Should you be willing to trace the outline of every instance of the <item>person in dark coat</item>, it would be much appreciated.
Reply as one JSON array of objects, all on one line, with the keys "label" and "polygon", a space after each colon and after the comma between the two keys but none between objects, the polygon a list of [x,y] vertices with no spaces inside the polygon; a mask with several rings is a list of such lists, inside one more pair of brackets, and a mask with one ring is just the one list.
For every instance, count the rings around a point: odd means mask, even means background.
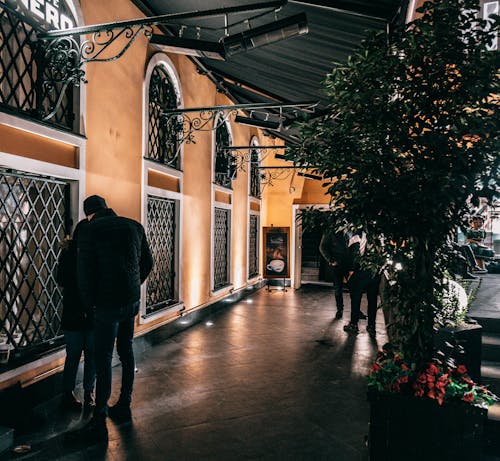
[{"label": "person in dark coat", "polygon": [[141,284],[145,281],[153,266],[153,260],[143,226],[139,223],[129,218],[117,216],[115,212],[106,206],[105,199],[94,194],[84,201],[84,211],[90,222],[78,242],[78,269],[79,287],[85,309],[94,312],[95,322],[95,340],[97,381],[96,386],[96,405],[92,419],[83,431],[92,439],[107,439],[107,431],[105,419],[108,414],[108,401],[111,394],[112,378],[111,364],[115,341],[122,368],[121,392],[118,402],[109,409],[109,416],[117,422],[131,420],[131,402],[135,369],[135,360],[132,346],[135,320],[140,304]]},{"label": "person in dark coat", "polygon": [[75,228],[72,238],[64,240],[58,262],[56,277],[57,282],[63,289],[63,307],[61,324],[64,334],[66,345],[66,355],[63,374],[63,392],[62,407],[69,410],[80,410],[83,404],[75,397],[74,392],[76,377],[82,353],[84,353],[84,374],[83,378],[84,398],[84,406],[89,409],[93,404],[93,395],[95,378],[93,319],[84,309],[78,289],[77,274],[77,239],[82,228],[89,223],[86,219],[79,222]]},{"label": "person in dark coat", "polygon": [[367,296],[368,307],[367,316],[368,320],[366,329],[370,336],[376,336],[376,317],[380,280],[380,275],[375,275],[361,267],[360,261],[364,254],[366,247],[366,235],[363,231],[354,234],[350,237],[348,246],[349,250],[348,275],[348,286],[350,294],[351,306],[351,315],[350,322],[344,326],[344,331],[356,334],[359,332],[358,323],[360,316],[360,306],[363,293],[366,292]]},{"label": "person in dark coat", "polygon": [[[320,243],[319,250],[321,254],[332,268],[333,278],[333,284],[336,306],[336,313],[335,318],[340,320],[343,316],[344,305],[343,298],[343,293],[344,279],[347,279],[349,270],[352,263],[352,258],[348,246],[348,241],[349,237],[345,234],[341,232],[336,233],[332,230],[328,230],[323,233]],[[359,310],[358,317],[361,319],[366,319],[365,314]]]},{"label": "person in dark coat", "polygon": [[320,242],[319,249],[321,254],[332,268],[333,278],[333,284],[336,306],[336,319],[342,319],[344,307],[343,298],[343,282],[348,270],[346,258],[348,250],[346,241],[343,233],[336,233],[332,231],[326,231],[323,235]]}]

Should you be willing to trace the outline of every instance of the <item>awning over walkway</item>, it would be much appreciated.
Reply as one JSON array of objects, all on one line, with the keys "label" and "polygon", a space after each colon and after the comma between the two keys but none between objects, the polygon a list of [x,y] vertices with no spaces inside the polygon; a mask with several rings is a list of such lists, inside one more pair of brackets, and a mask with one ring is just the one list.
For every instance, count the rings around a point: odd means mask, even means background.
[{"label": "awning over walkway", "polygon": [[[306,13],[309,30],[307,34],[285,40],[230,57],[226,61],[203,58],[194,58],[199,68],[208,74],[228,95],[236,104],[246,103],[319,101],[318,111],[324,110],[326,103],[325,96],[322,92],[321,82],[336,64],[345,62],[354,51],[369,30],[386,30],[389,25],[405,19],[408,0],[355,0],[351,1],[335,0],[305,0],[301,1],[288,1],[277,14],[273,13],[254,19],[250,22],[252,28],[286,17]],[[134,0],[138,7],[149,16],[215,8],[238,6],[255,3],[257,0],[171,0],[167,2],[160,0]],[[201,30],[201,39],[217,42],[223,35],[224,18],[217,18],[189,20],[188,25],[218,28],[218,30]],[[230,14],[229,20],[231,24],[260,12]],[[230,29],[230,34],[248,29],[248,24],[242,24]],[[183,31],[184,36],[194,38],[195,28],[190,27]],[[168,28],[172,34],[178,34],[178,29],[174,26]],[[280,134],[286,138],[290,133],[282,129]]]}]

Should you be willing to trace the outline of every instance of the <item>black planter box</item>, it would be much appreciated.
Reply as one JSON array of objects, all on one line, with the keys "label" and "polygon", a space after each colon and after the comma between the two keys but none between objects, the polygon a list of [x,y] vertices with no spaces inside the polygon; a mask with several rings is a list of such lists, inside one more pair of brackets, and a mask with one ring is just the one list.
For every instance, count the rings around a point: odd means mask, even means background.
[{"label": "black planter box", "polygon": [[487,410],[460,402],[444,403],[441,407],[436,401],[426,398],[417,398],[391,394],[370,393],[368,397],[370,402],[370,416],[369,441],[370,461],[443,461],[447,460],[460,461],[479,461],[481,457],[483,429],[487,418]]},{"label": "black planter box", "polygon": [[481,382],[482,337],[482,327],[478,324],[466,324],[466,325],[454,327],[446,327],[442,328],[436,333],[434,346],[438,350],[446,351],[446,342],[453,345],[462,346],[463,350],[461,354],[455,352],[454,357],[457,364],[465,364],[469,375],[475,382]]}]

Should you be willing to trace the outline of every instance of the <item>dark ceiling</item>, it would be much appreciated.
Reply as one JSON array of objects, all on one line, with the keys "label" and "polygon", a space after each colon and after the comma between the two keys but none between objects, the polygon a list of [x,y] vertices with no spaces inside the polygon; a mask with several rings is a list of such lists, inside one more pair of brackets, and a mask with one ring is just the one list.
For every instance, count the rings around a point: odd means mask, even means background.
[{"label": "dark ceiling", "polygon": [[[370,30],[386,30],[388,25],[404,20],[408,1],[402,0],[306,0],[302,1],[289,1],[277,12],[250,20],[251,28],[303,12],[307,15],[309,33],[230,57],[225,61],[202,58],[193,58],[199,69],[207,74],[236,104],[277,102],[292,103],[318,101],[317,113],[321,113],[327,103],[321,88],[321,82],[336,64],[345,62]],[[135,4],[148,16],[255,4],[260,0],[134,0]],[[217,42],[224,34],[224,16],[182,22],[191,26],[201,26],[200,39]],[[260,11],[230,14],[229,20],[231,24],[264,12]],[[194,27],[187,27],[184,32],[184,37],[195,38],[196,31]],[[230,29],[229,34],[237,33],[249,27],[246,23]],[[178,35],[179,26],[171,25],[163,32]],[[280,137],[287,138],[288,130],[281,130]],[[207,30],[207,27],[219,30]]]}]

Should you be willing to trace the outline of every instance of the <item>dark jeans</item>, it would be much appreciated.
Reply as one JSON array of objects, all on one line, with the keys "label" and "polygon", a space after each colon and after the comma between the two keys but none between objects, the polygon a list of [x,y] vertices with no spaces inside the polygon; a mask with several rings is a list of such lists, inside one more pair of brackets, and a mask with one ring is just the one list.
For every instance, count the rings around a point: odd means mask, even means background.
[{"label": "dark jeans", "polygon": [[333,285],[337,311],[343,311],[344,306],[343,299],[343,280],[345,272],[341,267],[337,266],[331,266],[333,275]]},{"label": "dark jeans", "polygon": [[116,309],[96,309],[95,318],[95,335],[96,369],[97,380],[96,387],[96,402],[95,415],[106,415],[112,386],[112,359],[115,341],[122,368],[122,376],[120,396],[120,403],[130,404],[133,387],[135,368],[135,363],[133,349],[133,338],[135,318],[140,307],[138,302]]},{"label": "dark jeans", "polygon": [[377,308],[377,299],[379,291],[380,277],[378,276],[374,277],[369,271],[357,270],[352,275],[349,280],[348,285],[350,293],[351,305],[351,318],[350,322],[357,325],[359,318],[362,294],[366,291],[368,304],[368,326],[375,327],[375,323]]},{"label": "dark jeans", "polygon": [[94,330],[89,330],[73,331],[65,330],[64,334],[66,345],[66,355],[63,374],[63,388],[64,392],[72,392],[75,387],[77,374],[82,352],[84,353],[84,366],[83,387],[85,392],[92,392],[94,388],[96,373],[95,374],[94,347]]}]

